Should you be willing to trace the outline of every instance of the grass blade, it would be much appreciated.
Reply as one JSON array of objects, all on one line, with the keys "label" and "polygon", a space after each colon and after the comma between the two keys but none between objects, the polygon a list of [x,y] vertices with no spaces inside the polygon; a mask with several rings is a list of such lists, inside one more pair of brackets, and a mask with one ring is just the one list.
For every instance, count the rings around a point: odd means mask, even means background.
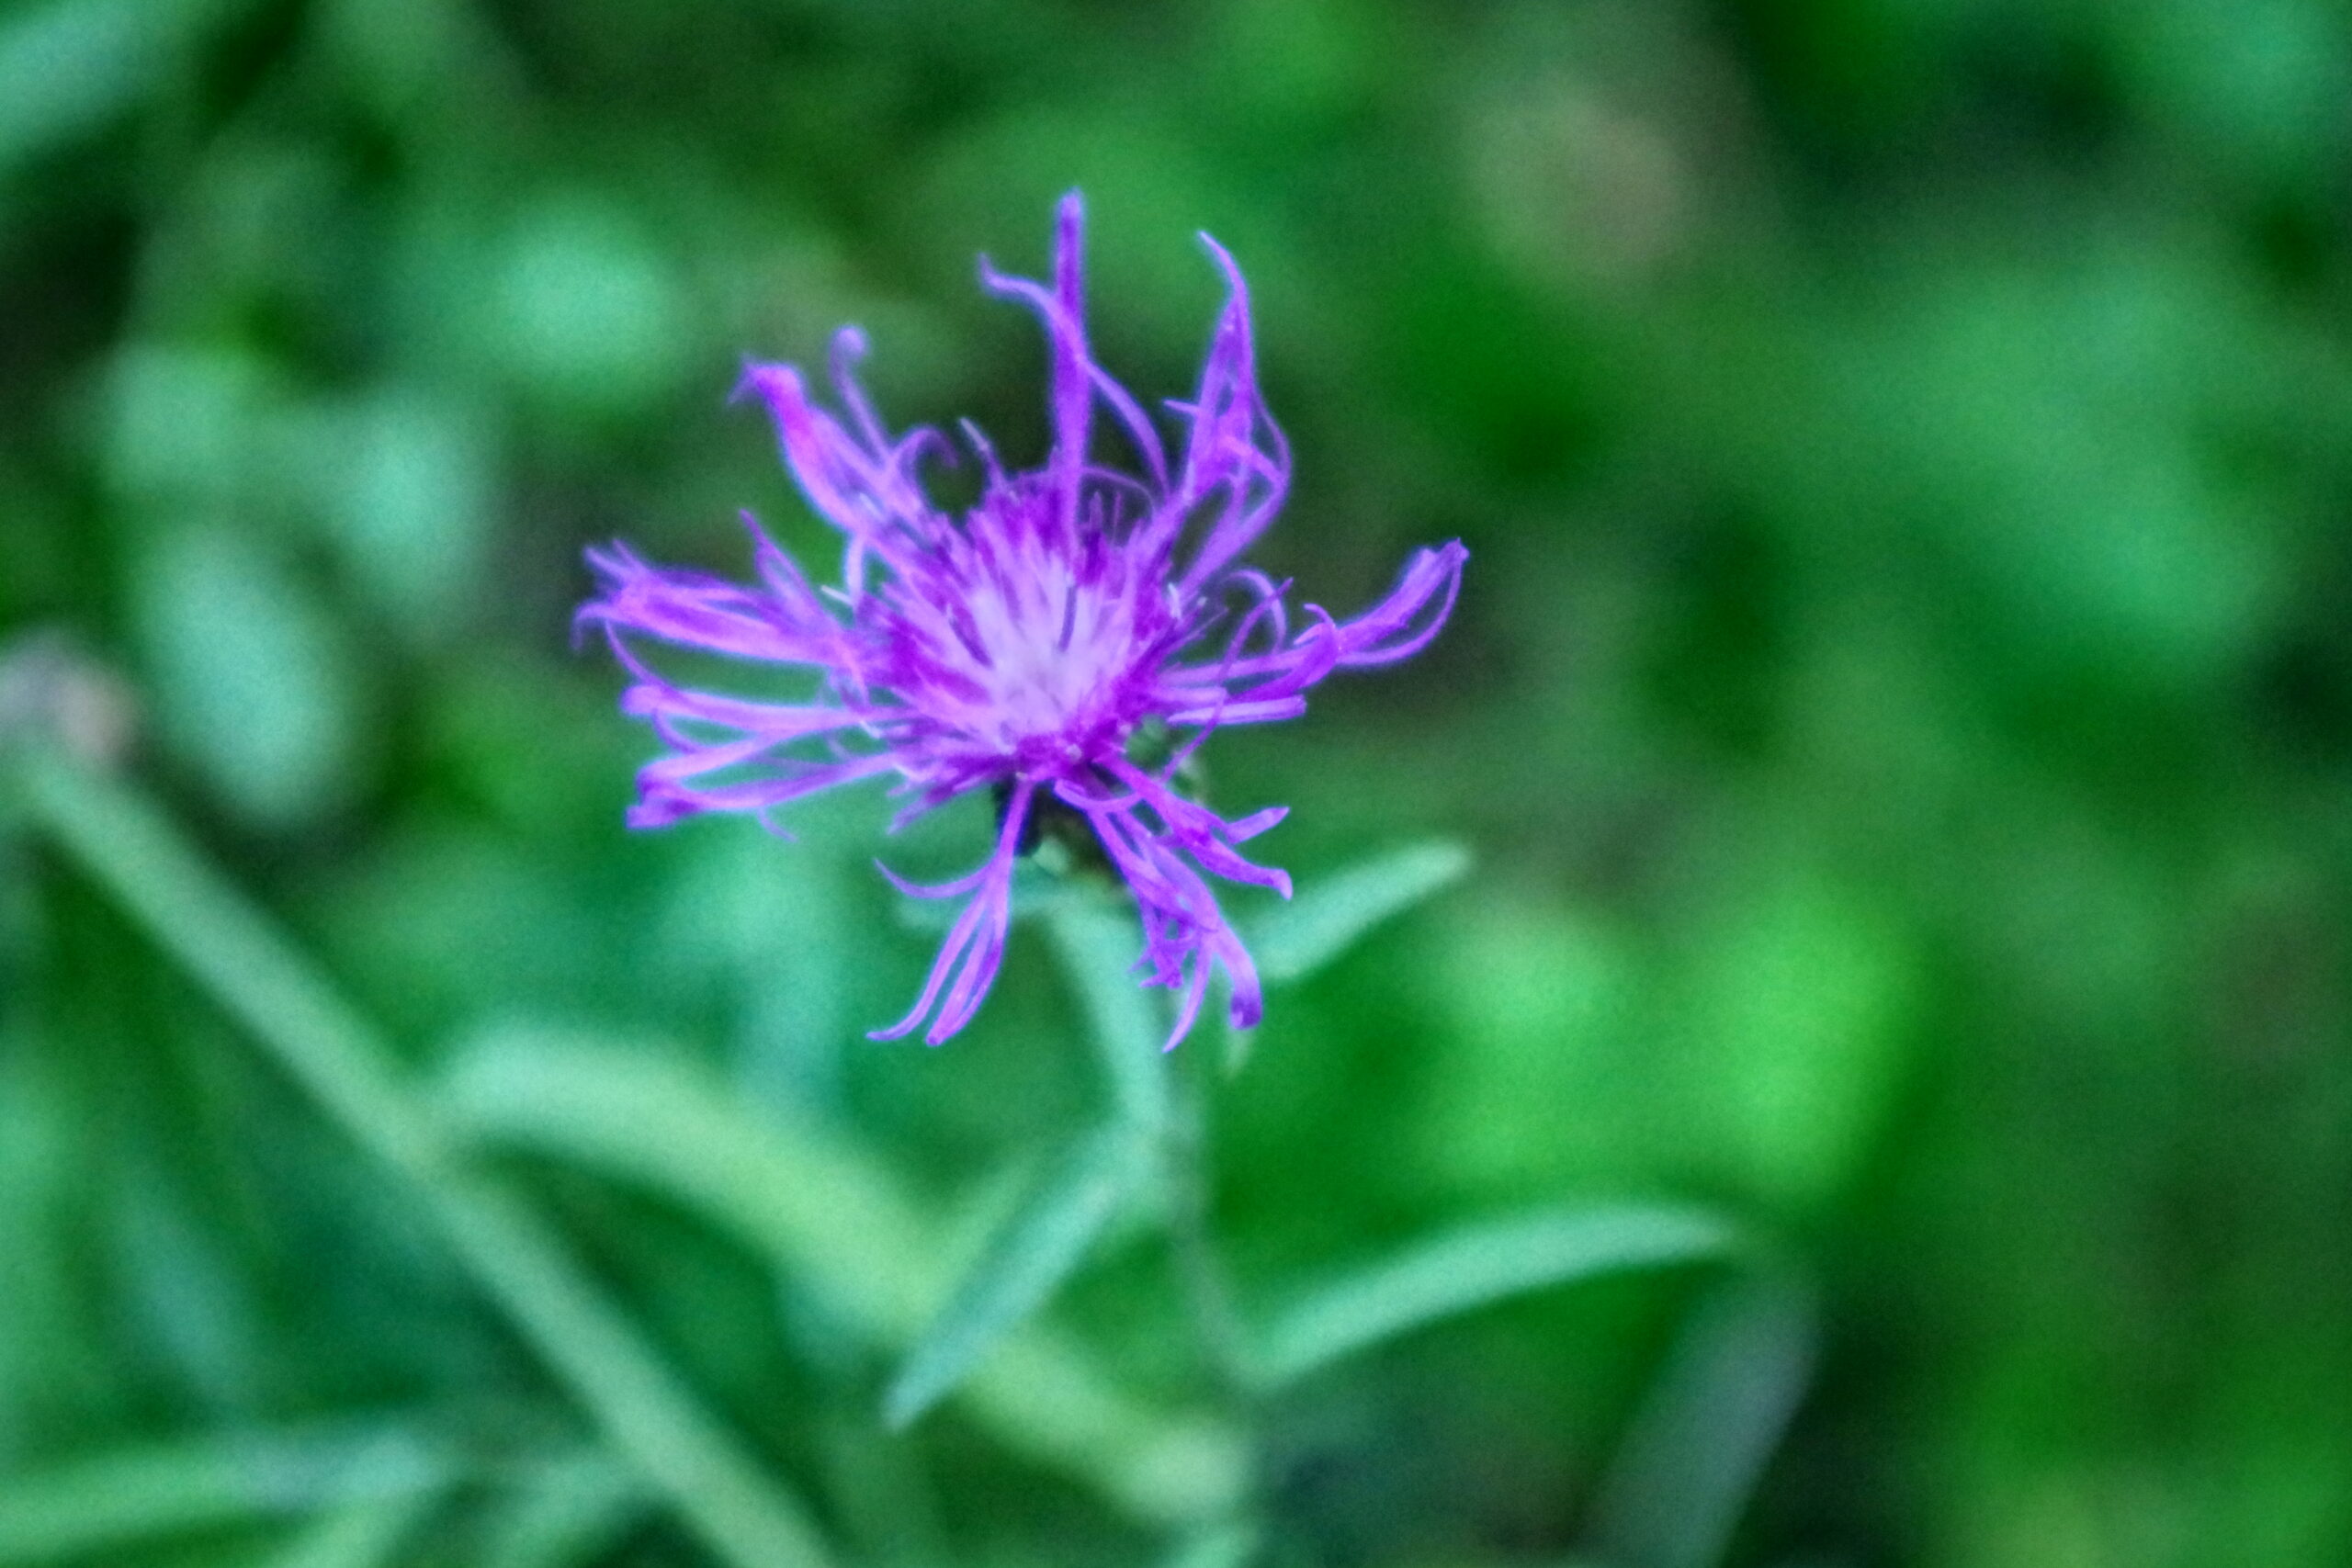
[{"label": "grass blade", "polygon": [[465,1166],[438,1122],[401,1078],[390,1048],[259,909],[206,863],[160,811],[129,787],[47,748],[29,748],[15,757],[33,817],[275,1059],[352,1138],[402,1178],[436,1219],[472,1276],[556,1375],[722,1559],[741,1568],[818,1568],[831,1560],[804,1507],[744,1452],[576,1263],[554,1232],[509,1191]]},{"label": "grass blade", "polygon": [[1161,1560],[1160,1568],[1247,1568],[1264,1552],[1263,1529],[1250,1521],[1224,1521],[1178,1541],[1172,1551]]},{"label": "grass blade", "polygon": [[266,1560],[266,1568],[384,1568],[422,1526],[440,1499],[430,1493],[355,1503],[324,1517],[300,1532],[286,1549]]},{"label": "grass blade", "polygon": [[1293,899],[1250,923],[1243,934],[1263,981],[1272,984],[1298,980],[1334,961],[1378,924],[1406,910],[1461,878],[1472,864],[1467,850],[1452,842],[1435,841],[1405,847],[1303,886]]},{"label": "grass blade", "polygon": [[980,1258],[915,1345],[884,1397],[885,1420],[903,1429],[963,1382],[1002,1338],[1045,1304],[1081,1262],[1108,1223],[1142,1183],[1150,1168],[1147,1147],[1131,1129],[1117,1126],[1091,1134],[1054,1164],[983,1249]]},{"label": "grass blade", "polygon": [[895,1344],[916,1332],[937,1296],[936,1244],[910,1195],[862,1153],[818,1123],[769,1105],[754,1116],[731,1087],[695,1063],[673,1055],[556,1030],[508,1026],[474,1036],[457,1046],[439,1088],[438,1104],[453,1126],[470,1138],[532,1149],[649,1188],[750,1242],[870,1335]]},{"label": "grass blade", "polygon": [[1697,1261],[1726,1255],[1738,1244],[1737,1233],[1726,1223],[1701,1211],[1658,1205],[1627,1205],[1611,1208],[1545,1212],[1465,1226],[1413,1247],[1400,1256],[1312,1292],[1278,1318],[1265,1338],[1261,1372],[1273,1384],[1295,1380],[1372,1345],[1512,1296],[1625,1269]]},{"label": "grass blade", "polygon": [[1700,1306],[1639,1412],[1596,1497],[1589,1541],[1597,1555],[1624,1568],[1705,1568],[1721,1560],[1746,1504],[1810,1382],[1816,1344],[1816,1310],[1811,1290],[1785,1275],[1760,1274],[1735,1280]]},{"label": "grass blade", "polygon": [[647,1501],[633,1474],[601,1452],[575,1454],[549,1462],[507,1495],[484,1528],[475,1561],[478,1568],[568,1568],[609,1555],[621,1534],[640,1521]]},{"label": "grass blade", "polygon": [[456,1478],[449,1455],[402,1428],[218,1438],[128,1450],[74,1461],[0,1483],[0,1565],[117,1560],[141,1545],[188,1533],[345,1506],[379,1505],[435,1496]]},{"label": "grass blade", "polygon": [[[758,1116],[712,1074],[675,1056],[537,1031],[511,1031],[481,1039],[460,1055],[446,1083],[444,1104],[456,1124],[476,1138],[564,1161],[663,1196],[771,1258],[877,1346],[901,1349],[914,1341],[953,1284],[940,1265],[942,1245],[886,1173],[819,1128],[764,1107]],[[958,1391],[973,1416],[1011,1450],[1083,1479],[1126,1509],[1151,1519],[1192,1517],[1225,1506],[1242,1481],[1236,1433],[1205,1416],[1170,1416],[1140,1407],[1114,1387],[1084,1348],[1035,1321],[1014,1332]]]}]

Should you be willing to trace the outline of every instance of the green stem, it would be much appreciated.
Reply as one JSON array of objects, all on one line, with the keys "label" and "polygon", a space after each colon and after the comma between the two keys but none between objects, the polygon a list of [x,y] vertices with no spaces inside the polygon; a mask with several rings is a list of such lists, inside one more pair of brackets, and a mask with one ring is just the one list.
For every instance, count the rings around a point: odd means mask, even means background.
[{"label": "green stem", "polygon": [[1171,1251],[1205,1365],[1237,1407],[1250,1404],[1258,1382],[1250,1341],[1212,1238],[1209,1219],[1212,1188],[1205,1100],[1196,1074],[1186,1071],[1202,1048],[1163,1052],[1171,1015],[1132,978],[1137,940],[1133,906],[1065,888],[1063,896],[1046,908],[1046,922],[1071,987],[1086,1013],[1087,1032],[1102,1061],[1118,1119],[1148,1141],[1163,1174]]},{"label": "green stem", "polygon": [[1168,1226],[1172,1261],[1186,1299],[1204,1361],[1230,1404],[1244,1411],[1256,1402],[1258,1381],[1249,1335],[1237,1306],[1230,1280],[1214,1240],[1211,1223],[1213,1195],[1210,1135],[1204,1094],[1197,1075],[1172,1055],[1164,1058],[1170,1079],[1168,1115],[1159,1141],[1168,1200]]},{"label": "green stem", "polygon": [[558,1378],[721,1558],[740,1568],[823,1568],[831,1559],[805,1510],[733,1440],[571,1257],[558,1235],[509,1190],[470,1168],[431,1112],[401,1078],[389,1046],[343,999],[279,929],[204,861],[155,807],[130,788],[45,746],[27,746],[16,767],[31,817],[302,1086],[345,1133],[410,1184],[437,1219],[466,1267]]}]

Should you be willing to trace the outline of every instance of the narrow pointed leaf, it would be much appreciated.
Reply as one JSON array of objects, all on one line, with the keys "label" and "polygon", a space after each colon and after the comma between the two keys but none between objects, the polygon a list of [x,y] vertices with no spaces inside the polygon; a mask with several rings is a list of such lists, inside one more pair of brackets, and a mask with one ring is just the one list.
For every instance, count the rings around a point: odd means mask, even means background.
[{"label": "narrow pointed leaf", "polygon": [[[894,1348],[911,1344],[949,1289],[936,1235],[890,1172],[829,1130],[768,1106],[756,1112],[722,1079],[676,1055],[552,1031],[515,1028],[481,1035],[458,1054],[440,1102],[457,1130],[476,1140],[560,1160],[669,1199],[770,1258],[799,1286],[820,1294],[866,1343]],[[1008,1447],[1084,1479],[1129,1509],[1147,1517],[1187,1517],[1222,1506],[1242,1481],[1236,1435],[1214,1417],[1150,1408],[1116,1387],[1088,1348],[1045,1322],[1023,1325],[958,1391],[971,1416]]]},{"label": "narrow pointed leaf", "polygon": [[669,1055],[550,1030],[513,1026],[482,1032],[461,1045],[442,1085],[442,1107],[469,1136],[538,1150],[623,1176],[740,1232],[876,1336],[886,1339],[913,1332],[936,1289],[929,1264],[932,1239],[910,1196],[858,1150],[827,1128],[773,1108],[755,1117],[724,1080]]},{"label": "narrow pointed leaf", "polygon": [[572,1256],[562,1236],[509,1187],[463,1164],[440,1117],[413,1090],[396,1051],[268,917],[209,863],[164,813],[135,789],[48,745],[0,759],[18,770],[36,818],[49,835],[310,1095],[318,1108],[418,1198],[470,1275],[560,1382],[724,1562],[820,1568],[832,1559],[807,1510],[782,1480],[756,1461]]},{"label": "narrow pointed leaf", "polygon": [[1252,1521],[1218,1521],[1181,1540],[1161,1562],[1161,1568],[1246,1568],[1261,1555],[1264,1546],[1263,1530]]},{"label": "narrow pointed leaf", "polygon": [[142,1545],[196,1532],[364,1503],[383,1503],[436,1494],[455,1477],[450,1457],[403,1428],[221,1438],[116,1450],[21,1473],[0,1483],[0,1565],[62,1561],[119,1561]]},{"label": "narrow pointed leaf", "polygon": [[1295,898],[1250,923],[1244,934],[1262,979],[1271,984],[1299,979],[1333,962],[1377,925],[1446,887],[1465,874],[1471,863],[1467,850],[1453,842],[1435,841],[1401,848],[1326,877],[1304,882]]},{"label": "narrow pointed leaf", "polygon": [[322,1517],[300,1532],[285,1549],[265,1560],[265,1568],[386,1568],[424,1523],[440,1500],[430,1493],[351,1504]]},{"label": "narrow pointed leaf", "polygon": [[1817,1314],[1812,1291],[1799,1280],[1773,1272],[1733,1280],[1699,1306],[1605,1475],[1593,1506],[1590,1545],[1598,1557],[1624,1568],[1706,1568],[1720,1561],[1767,1461],[1778,1445],[1810,1381],[1817,1339]]},{"label": "narrow pointed leaf", "polygon": [[573,1568],[609,1557],[621,1536],[642,1524],[650,1501],[630,1472],[605,1455],[593,1451],[566,1456],[541,1468],[504,1496],[484,1525],[477,1568]]},{"label": "narrow pointed leaf", "polygon": [[1544,1212],[1465,1226],[1409,1248],[1402,1255],[1332,1283],[1304,1297],[1275,1321],[1265,1340],[1261,1369],[1271,1383],[1295,1380],[1370,1346],[1508,1298],[1613,1272],[1698,1261],[1727,1256],[1739,1245],[1738,1234],[1725,1222],[1702,1211],[1662,1205],[1626,1205],[1595,1209]]},{"label": "narrow pointed leaf", "polygon": [[895,1427],[906,1427],[962,1382],[1005,1337],[1046,1303],[1082,1260],[1109,1221],[1139,1185],[1148,1168],[1144,1144],[1130,1128],[1118,1126],[1092,1134],[1057,1161],[984,1248],[978,1260],[916,1344],[885,1397],[885,1417]]}]

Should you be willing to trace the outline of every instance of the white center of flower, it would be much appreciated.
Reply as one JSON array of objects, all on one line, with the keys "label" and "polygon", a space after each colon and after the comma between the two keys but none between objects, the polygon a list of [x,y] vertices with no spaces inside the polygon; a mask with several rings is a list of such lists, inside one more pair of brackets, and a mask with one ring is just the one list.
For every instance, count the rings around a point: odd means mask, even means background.
[{"label": "white center of flower", "polygon": [[1054,736],[1069,737],[1103,720],[1114,686],[1128,671],[1136,654],[1136,619],[1131,596],[1080,581],[1069,561],[1032,549],[1002,581],[986,580],[964,601],[971,661],[967,672],[987,694],[980,728],[1011,750],[1023,741]]},{"label": "white center of flower", "polygon": [[1135,581],[1128,561],[1094,555],[1091,545],[1075,553],[1036,530],[983,514],[935,561],[940,570],[892,594],[922,660],[898,682],[899,695],[961,732],[985,752],[1035,766],[1079,760],[1091,750],[1123,743],[1133,716],[1121,713],[1128,679],[1159,625],[1156,584]]}]

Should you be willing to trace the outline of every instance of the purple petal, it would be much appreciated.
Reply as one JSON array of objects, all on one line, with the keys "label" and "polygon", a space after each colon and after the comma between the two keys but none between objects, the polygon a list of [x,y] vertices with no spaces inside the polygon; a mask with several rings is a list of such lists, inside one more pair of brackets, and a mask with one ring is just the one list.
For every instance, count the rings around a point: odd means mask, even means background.
[{"label": "purple petal", "polygon": [[763,703],[689,690],[649,680],[631,684],[624,693],[620,704],[622,713],[664,726],[683,720],[735,729],[768,746],[857,725],[864,717],[852,710],[820,704],[796,705]]},{"label": "purple petal", "polygon": [[1290,808],[1285,806],[1276,806],[1264,808],[1248,817],[1232,821],[1228,826],[1229,836],[1236,842],[1245,841],[1272,829],[1286,818]]},{"label": "purple petal", "polygon": [[[1411,558],[1388,598],[1339,629],[1344,648],[1339,662],[1349,667],[1374,666],[1398,661],[1420,651],[1438,633],[1449,616],[1458,593],[1467,549],[1457,540],[1435,549],[1420,549]],[[1433,613],[1424,615],[1424,608],[1440,594],[1443,595]]]},{"label": "purple petal", "polygon": [[831,664],[841,656],[842,628],[819,609],[808,614],[778,598],[704,572],[651,566],[621,544],[589,550],[586,558],[600,581],[601,593],[581,608],[574,624],[602,626],[609,632],[636,631],[675,644],[742,658],[800,664]]},{"label": "purple petal", "polygon": [[668,826],[690,815],[716,811],[765,812],[790,801],[890,770],[896,764],[888,752],[826,764],[807,764],[788,774],[718,786],[694,787],[682,782],[725,762],[711,762],[707,757],[672,756],[648,765],[639,774],[639,798],[628,813],[628,825],[636,829]]},{"label": "purple petal", "polygon": [[1136,896],[1145,937],[1144,964],[1152,971],[1144,983],[1181,989],[1177,1016],[1164,1049],[1172,1049],[1186,1036],[1196,1018],[1213,969],[1224,969],[1231,988],[1230,1018],[1237,1027],[1252,1027],[1262,1013],[1261,989],[1252,963],[1204,882],[1180,858],[1171,845],[1149,833],[1131,811],[1089,813],[1099,840]]},{"label": "purple petal", "polygon": [[932,885],[919,884],[902,876],[877,859],[874,863],[876,869],[902,895],[922,900],[933,900],[965,896],[974,891],[987,877],[992,863],[986,862],[973,872],[946,883]]},{"label": "purple petal", "polygon": [[[983,257],[978,272],[984,286],[993,292],[1020,300],[1040,315],[1054,348],[1056,373],[1052,392],[1056,446],[1050,471],[1057,477],[1057,485],[1070,485],[1085,464],[1088,420],[1092,396],[1100,395],[1111,407],[1149,469],[1156,488],[1165,488],[1167,459],[1159,435],[1137,401],[1088,354],[1081,318],[1060,296],[1029,280],[1000,273]],[[1074,272],[1079,233],[1069,216],[1070,198],[1066,198],[1064,220],[1057,242],[1057,274],[1068,264]],[[1067,500],[1075,493],[1065,487],[1056,491]]]},{"label": "purple petal", "polygon": [[[769,407],[786,464],[811,505],[851,541],[843,574],[853,594],[863,590],[863,559],[869,551],[896,567],[942,527],[912,478],[912,457],[922,443],[914,437],[893,447],[880,442],[860,443],[809,400],[798,371],[790,366],[756,364],[748,366],[739,390],[758,395]],[[836,378],[854,389],[850,365],[861,340],[854,339],[835,355]],[[871,411],[861,391],[853,401],[854,417],[871,422]]]},{"label": "purple petal", "polygon": [[1080,475],[1086,463],[1092,397],[1089,375],[1090,362],[1083,338],[1083,203],[1079,192],[1073,190],[1064,195],[1057,209],[1054,256],[1055,300],[1069,330],[1053,333],[1053,367],[1049,391],[1055,433],[1051,461],[1057,489],[1064,497],[1067,518],[1075,523]]},{"label": "purple petal", "polygon": [[918,1028],[946,987],[946,998],[924,1038],[929,1044],[939,1045],[962,1029],[977,1010],[1001,965],[1010,913],[1011,874],[1035,784],[1024,779],[1014,786],[993,852],[973,877],[975,891],[943,943],[914,1007],[899,1023],[868,1036],[878,1041],[899,1038]]},{"label": "purple petal", "polygon": [[1229,281],[1229,299],[1213,334],[1194,400],[1185,407],[1192,427],[1182,473],[1163,525],[1179,525],[1203,502],[1222,492],[1224,508],[1196,549],[1178,586],[1188,598],[1216,577],[1272,521],[1288,490],[1290,461],[1286,442],[1264,408],[1257,381],[1247,284],[1236,262],[1220,245],[1204,234],[1200,237]]}]

